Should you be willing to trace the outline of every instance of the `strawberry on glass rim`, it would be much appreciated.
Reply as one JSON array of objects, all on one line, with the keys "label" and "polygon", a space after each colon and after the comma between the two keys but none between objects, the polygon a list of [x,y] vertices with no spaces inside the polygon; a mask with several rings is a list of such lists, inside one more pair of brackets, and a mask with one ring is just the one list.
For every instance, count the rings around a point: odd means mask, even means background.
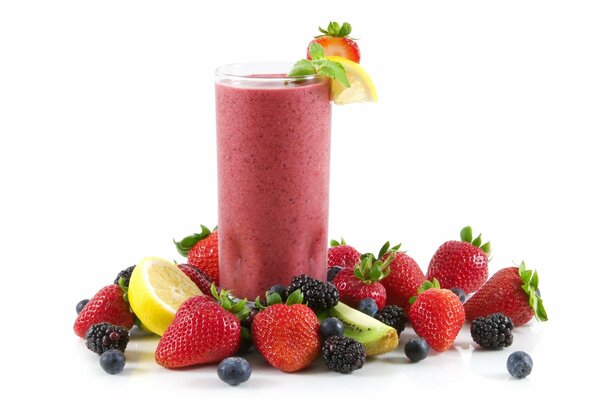
[{"label": "strawberry on glass rim", "polygon": [[345,21],[341,26],[338,22],[331,21],[326,29],[319,27],[319,31],[323,34],[315,37],[315,39],[310,42],[307,52],[307,59],[311,61],[310,47],[312,43],[316,43],[323,47],[325,56],[337,56],[346,58],[357,63],[360,63],[360,51],[355,39],[349,37],[352,29],[351,25]]},{"label": "strawberry on glass rim", "polygon": [[298,60],[287,76],[298,77],[313,75],[319,75],[331,78],[331,98],[335,103],[340,105],[361,102],[376,102],[378,97],[375,87],[369,75],[359,63],[360,59],[359,49],[353,40],[347,37],[351,31],[351,25],[347,23],[340,25],[335,22],[331,22],[327,30],[319,28],[324,34],[311,41],[308,47],[308,55],[306,59]]}]

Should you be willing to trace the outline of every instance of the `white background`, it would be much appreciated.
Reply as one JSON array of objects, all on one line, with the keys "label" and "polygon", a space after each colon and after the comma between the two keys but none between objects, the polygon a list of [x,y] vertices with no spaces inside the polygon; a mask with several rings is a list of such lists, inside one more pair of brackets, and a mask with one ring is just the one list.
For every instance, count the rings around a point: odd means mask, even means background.
[{"label": "white background", "polygon": [[[431,1],[405,2],[305,1],[300,3],[233,1],[209,3],[198,1],[23,1],[0,2],[0,242],[2,257],[2,393],[15,389],[24,394],[76,393],[83,398],[105,398],[107,394],[151,398],[215,395],[308,396],[343,390],[400,397],[442,392],[452,397],[508,397],[582,392],[591,386],[591,367],[596,358],[596,301],[592,295],[597,277],[597,159],[599,124],[599,10],[596,1]],[[257,355],[251,358],[255,371],[250,383],[231,389],[217,379],[214,365],[177,372],[164,370],[153,363],[154,338],[132,340],[126,373],[109,377],[97,366],[97,359],[72,332],[76,303],[111,281],[117,272],[149,254],[181,260],[170,241],[199,229],[199,224],[216,225],[216,181],[213,71],[219,65],[237,61],[296,60],[303,57],[308,41],[331,19],[351,22],[362,50],[363,62],[379,90],[379,103],[334,107],[331,177],[330,237],[343,236],[361,251],[376,251],[385,240],[400,242],[425,270],[434,251],[445,240],[458,238],[460,228],[469,223],[493,244],[492,272],[522,259],[538,270],[550,322],[519,328],[513,348],[529,351],[535,361],[533,374],[524,381],[509,380],[504,366],[509,350],[491,353],[471,350],[467,331],[462,332],[454,349],[415,365],[406,364],[402,350],[373,361],[349,377],[326,372],[321,362],[299,374],[284,374],[266,366]],[[402,336],[400,349],[412,333]]]}]

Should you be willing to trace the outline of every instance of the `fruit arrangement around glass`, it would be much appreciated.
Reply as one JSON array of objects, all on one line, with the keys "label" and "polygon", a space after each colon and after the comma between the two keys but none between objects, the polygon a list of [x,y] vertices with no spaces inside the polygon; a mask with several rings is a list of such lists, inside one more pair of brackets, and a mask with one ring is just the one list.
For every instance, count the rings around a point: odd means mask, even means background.
[{"label": "fruit arrangement around glass", "polygon": [[[403,349],[408,360],[414,364],[425,360],[431,351],[441,353],[450,349],[464,324],[471,323],[472,342],[482,349],[503,349],[513,344],[512,331],[535,317],[540,321],[548,320],[538,288],[538,272],[527,269],[525,264],[501,269],[488,279],[488,264],[491,245],[482,241],[481,235],[474,238],[470,226],[461,230],[461,240],[444,242],[432,257],[426,274],[402,248],[386,242],[377,253],[361,252],[343,240],[326,243],[315,269],[298,270],[291,266],[285,273],[259,274],[261,278],[242,283],[232,280],[233,264],[223,265],[223,248],[229,255],[235,252],[222,244],[232,239],[230,227],[225,223],[223,231],[201,225],[201,231],[174,242],[177,250],[187,261],[178,263],[157,257],[146,257],[120,272],[112,284],[103,287],[92,297],[76,304],[77,315],[73,328],[76,335],[85,340],[87,348],[100,356],[100,367],[110,374],[118,374],[126,368],[127,345],[134,339],[129,330],[137,329],[160,337],[154,353],[154,361],[162,367],[173,370],[207,364],[215,364],[215,377],[230,385],[239,385],[251,379],[252,367],[244,355],[256,351],[274,368],[289,373],[306,369],[321,358],[330,371],[345,374],[358,370],[378,355],[397,352],[402,332],[409,324],[419,338],[407,340]],[[356,41],[350,38],[351,25],[332,22],[308,46],[307,57],[297,62],[288,74],[289,79],[327,78],[327,103],[346,104],[378,99],[372,81],[360,64],[361,54]],[[521,350],[506,357],[507,372],[519,380],[532,371],[532,358]],[[328,193],[328,172],[321,187]],[[260,294],[252,299],[242,297],[249,293]],[[327,233],[319,221],[320,235]]]},{"label": "fruit arrangement around glass", "polygon": [[[253,301],[237,298],[228,289],[219,290],[209,275],[217,243],[206,235],[189,249],[187,263],[178,264],[156,257],[147,257],[118,274],[113,284],[104,287],[90,299],[77,302],[74,332],[85,340],[88,349],[100,355],[100,365],[108,374],[117,374],[125,368],[127,346],[130,340],[129,329],[138,329],[161,336],[153,356],[157,364],[172,370],[203,364],[217,364],[216,375],[227,384],[238,385],[250,379],[252,367],[244,355],[256,351],[273,367],[289,373],[306,369],[321,356],[330,371],[346,374],[359,369],[378,355],[398,351],[400,334],[410,325],[419,338],[408,340],[404,345],[405,356],[412,363],[422,362],[433,351],[441,353],[451,348],[462,326],[469,322],[473,344],[482,350],[500,350],[511,346],[514,339],[512,331],[535,317],[541,322],[547,319],[538,287],[538,274],[524,266],[502,268],[482,284],[479,277],[488,273],[488,256],[480,258],[478,240],[469,240],[471,229],[467,226],[462,232],[462,241],[450,245],[453,251],[447,251],[447,241],[433,257],[426,276],[414,260],[397,246],[384,245],[377,255],[359,252],[351,245],[333,240],[328,250],[328,280],[321,281],[304,274],[293,277],[290,282],[276,284]],[[532,359],[526,352],[518,351],[506,357],[507,373],[518,379],[526,377],[532,371]],[[454,285],[480,286],[464,303]],[[444,277],[446,284],[442,285],[430,270]]]}]

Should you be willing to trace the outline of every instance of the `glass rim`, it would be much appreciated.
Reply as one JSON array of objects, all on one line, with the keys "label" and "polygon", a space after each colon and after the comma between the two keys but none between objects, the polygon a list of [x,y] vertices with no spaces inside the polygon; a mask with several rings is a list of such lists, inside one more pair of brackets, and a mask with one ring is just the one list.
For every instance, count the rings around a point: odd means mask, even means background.
[{"label": "glass rim", "polygon": [[225,79],[237,81],[256,82],[267,82],[274,83],[279,82],[302,81],[302,82],[318,80],[321,76],[316,74],[290,77],[291,76],[249,76],[239,71],[245,68],[260,70],[264,68],[263,72],[254,72],[254,74],[279,74],[290,70],[294,64],[293,62],[276,61],[269,61],[259,62],[242,62],[225,64],[216,68],[215,73],[216,80],[221,80]]}]

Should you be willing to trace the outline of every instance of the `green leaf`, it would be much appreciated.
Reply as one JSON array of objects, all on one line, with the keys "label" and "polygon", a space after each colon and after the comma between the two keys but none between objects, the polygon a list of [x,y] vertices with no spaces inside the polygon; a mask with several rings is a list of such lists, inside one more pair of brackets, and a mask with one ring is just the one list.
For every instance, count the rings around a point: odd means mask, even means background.
[{"label": "green leaf", "polygon": [[341,83],[344,87],[348,88],[351,86],[347,77],[344,67],[340,63],[333,61],[324,59],[326,60],[318,60],[313,64],[320,63],[316,66],[317,74],[329,77],[336,80]]},{"label": "green leaf", "polygon": [[[320,27],[319,28],[318,27],[319,31],[325,35],[329,34],[328,33],[328,31],[327,30]],[[319,37],[321,36],[316,36]]]},{"label": "green leaf", "polygon": [[472,239],[473,235],[471,226],[467,226],[463,228],[460,233],[461,240],[465,242],[472,243]]},{"label": "green leaf", "polygon": [[361,281],[365,280],[364,279],[364,277],[362,273],[362,269],[360,268],[355,268],[354,271],[354,276]]},{"label": "green leaf", "polygon": [[210,289],[211,293],[216,300],[219,300],[219,295],[217,290],[216,287],[215,283],[212,283],[210,287]]},{"label": "green leaf", "polygon": [[274,304],[282,304],[283,302],[281,297],[279,293],[275,292],[274,292],[267,295],[267,305],[270,306]]},{"label": "green leaf", "polygon": [[220,303],[222,307],[226,310],[230,310],[233,306],[233,305],[230,298],[225,294],[220,296]]},{"label": "green leaf", "polygon": [[309,50],[310,56],[313,61],[324,59],[325,54],[324,53],[324,48],[319,44],[315,42],[312,42],[309,47]]},{"label": "green leaf", "polygon": [[535,270],[533,274],[530,283],[530,285],[534,291],[535,290],[539,287],[538,286],[539,280],[537,271]]},{"label": "green leaf", "polygon": [[200,234],[202,237],[203,238],[204,238],[210,235],[212,232],[209,228],[203,225],[201,225],[202,231]]},{"label": "green leaf", "polygon": [[333,239],[330,241],[330,245],[331,247],[340,246],[340,244],[337,240]]},{"label": "green leaf", "polygon": [[261,311],[265,309],[266,308],[261,302],[260,296],[257,296],[255,300],[254,299],[254,303],[259,310]]},{"label": "green leaf", "polygon": [[299,304],[303,303],[304,296],[300,289],[296,289],[291,295],[289,295],[285,304],[288,305]]},{"label": "green leaf", "polygon": [[401,248],[402,243],[400,243],[397,245],[392,247],[390,250],[396,252]]},{"label": "green leaf", "polygon": [[381,248],[378,255],[378,259],[380,259],[386,254],[389,249],[390,245],[390,243],[388,240]]},{"label": "green leaf", "polygon": [[351,25],[348,23],[346,22],[345,21],[338,32],[338,36],[341,37],[345,37],[349,35],[351,33],[352,29]]},{"label": "green leaf", "polygon": [[371,270],[368,280],[372,282],[375,282],[381,279],[383,274],[379,266],[377,265],[375,265]]},{"label": "green leaf", "polygon": [[491,243],[489,242],[487,242],[481,246],[480,247],[487,255],[490,254],[491,248]]},{"label": "green leaf", "polygon": [[205,225],[201,225],[202,229],[201,233],[195,233],[184,238],[178,243],[174,238],[172,243],[174,243],[179,254],[183,256],[183,257],[187,257],[188,253],[197,243],[212,233]]},{"label": "green leaf", "polygon": [[416,301],[417,297],[418,296],[412,296],[411,298],[410,296],[409,303],[409,304],[413,304]]},{"label": "green leaf", "polygon": [[292,69],[287,76],[293,77],[304,76],[316,74],[316,70],[312,62],[306,59],[302,59],[295,63],[294,67]]},{"label": "green leaf", "polygon": [[482,234],[480,234],[472,241],[472,245],[476,247],[480,247],[480,246],[482,242]]},{"label": "green leaf", "polygon": [[537,307],[535,311],[535,315],[538,320],[542,322],[547,321],[548,317],[541,298],[538,298],[537,303]]},{"label": "green leaf", "polygon": [[332,36],[336,36],[340,30],[341,28],[338,22],[331,21],[328,26],[328,33]]},{"label": "green leaf", "polygon": [[531,270],[525,270],[520,275],[522,280],[525,285],[530,285],[533,273]]},{"label": "green leaf", "polygon": [[435,278],[433,278],[432,284],[432,288],[440,289],[441,287],[439,281]]}]

